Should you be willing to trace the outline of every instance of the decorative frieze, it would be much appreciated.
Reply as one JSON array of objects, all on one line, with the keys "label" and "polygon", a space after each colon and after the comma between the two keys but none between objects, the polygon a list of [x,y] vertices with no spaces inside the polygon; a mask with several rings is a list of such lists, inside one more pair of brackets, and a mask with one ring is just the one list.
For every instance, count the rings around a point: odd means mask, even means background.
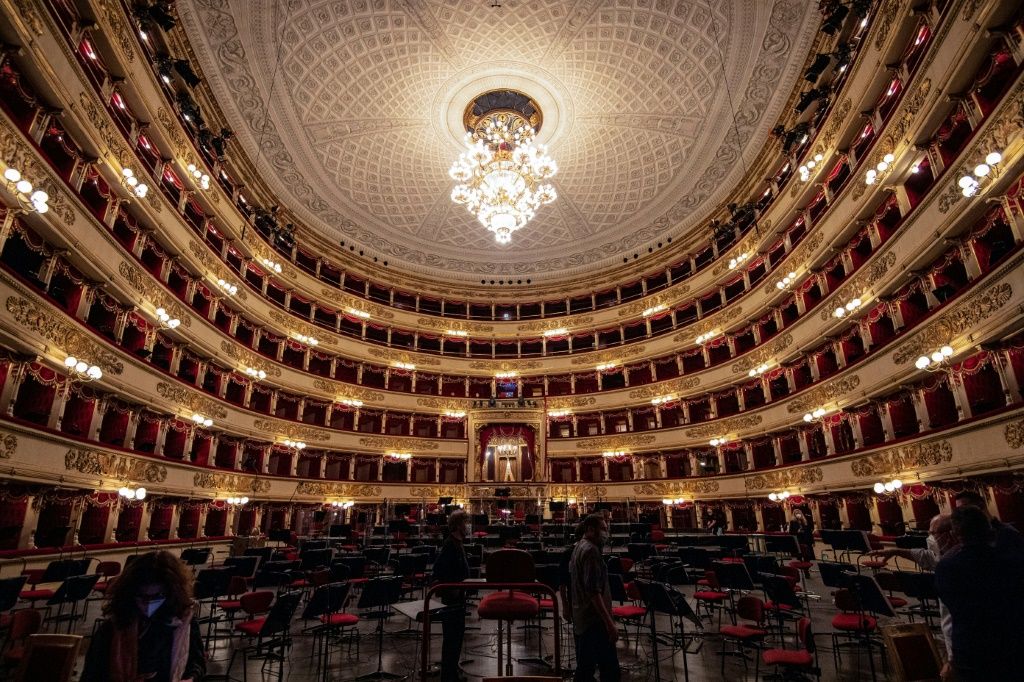
[{"label": "decorative frieze", "polygon": [[815,230],[796,246],[786,258],[784,266],[780,266],[779,272],[783,274],[769,279],[762,292],[767,296],[775,295],[779,291],[777,284],[786,273],[797,269],[809,262],[811,254],[821,245],[823,238],[822,230]]},{"label": "decorative frieze", "polygon": [[547,410],[551,412],[563,410],[568,410],[590,406],[596,404],[596,398],[592,396],[582,396],[577,396],[550,398],[547,403]]},{"label": "decorative frieze", "polygon": [[517,326],[517,331],[525,333],[541,333],[552,329],[556,329],[564,327],[570,329],[587,325],[593,322],[593,316],[589,315],[577,315],[566,318],[558,318],[542,320],[536,320],[523,323]]},{"label": "decorative frieze", "polygon": [[459,485],[451,485],[449,486],[418,486],[410,488],[410,496],[414,498],[420,498],[434,500],[443,497],[461,498],[465,497],[465,490],[463,486]]},{"label": "decorative frieze", "polygon": [[781,469],[744,477],[744,488],[749,491],[772,490],[782,490],[787,488],[813,485],[823,481],[823,472],[821,466],[798,466],[790,468]]},{"label": "decorative frieze", "polygon": [[280,368],[275,364],[258,355],[243,348],[236,342],[226,340],[222,340],[220,346],[221,351],[227,356],[238,362],[242,369],[251,368],[264,371],[268,377],[280,377],[282,373]]},{"label": "decorative frieze", "polygon": [[516,360],[514,361],[474,361],[469,363],[469,368],[475,370],[483,370],[492,373],[513,371],[518,372],[533,370],[543,367],[543,362],[534,360]]},{"label": "decorative frieze", "polygon": [[710,316],[693,325],[687,330],[676,334],[672,340],[678,343],[694,343],[697,336],[718,329],[723,332],[725,324],[734,320],[742,316],[742,305],[727,306],[725,309]]},{"label": "decorative frieze", "polygon": [[[607,487],[602,485],[582,484],[553,484],[550,488],[550,498],[581,499],[599,499],[607,496]],[[544,488],[538,488],[535,495],[527,489],[527,494],[523,495],[525,497],[540,497]]]},{"label": "decorative frieze", "polygon": [[301,495],[318,497],[357,498],[369,498],[380,499],[382,492],[382,487],[377,485],[334,483],[307,481],[297,483],[296,494]]},{"label": "decorative frieze", "polygon": [[220,492],[263,494],[269,492],[271,488],[271,482],[266,479],[261,479],[254,477],[236,474],[226,474],[207,472],[195,472],[193,479],[193,485],[198,488]]},{"label": "decorative frieze", "polygon": [[191,316],[186,313],[184,308],[175,300],[166,301],[166,292],[159,286],[146,274],[142,270],[126,261],[121,261],[118,267],[118,271],[133,288],[157,307],[163,307],[171,317],[180,320],[181,326],[187,328],[191,326]]},{"label": "decorative frieze", "polygon": [[848,376],[840,377],[827,382],[806,392],[787,402],[787,409],[789,413],[805,413],[822,406],[826,403],[838,400],[855,390],[860,385],[860,377],[855,374]]},{"label": "decorative frieze", "polygon": [[330,433],[315,427],[298,425],[294,423],[282,420],[258,418],[253,421],[255,429],[264,433],[293,440],[306,441],[315,441],[324,442],[330,440]]},{"label": "decorative frieze", "polygon": [[4,432],[0,432],[0,459],[9,459],[13,457],[17,450],[18,440],[17,436],[13,434]]},{"label": "decorative frieze", "polygon": [[746,354],[731,366],[732,373],[743,373],[764,363],[770,362],[774,359],[792,344],[793,339],[792,334],[787,333],[773,339],[766,344],[757,348]]},{"label": "decorative frieze", "polygon": [[576,442],[576,449],[608,451],[627,451],[635,448],[654,443],[657,437],[653,434],[611,434],[611,435],[581,440]]},{"label": "decorative frieze", "polygon": [[899,345],[892,357],[894,364],[901,365],[913,361],[919,356],[931,353],[934,349],[950,343],[959,336],[993,315],[1009,302],[1013,293],[1011,285],[1007,282],[1001,282],[992,286],[985,290],[970,295],[936,320],[930,322],[921,330]]},{"label": "decorative frieze", "polygon": [[952,447],[947,440],[935,440],[930,442],[915,443],[889,448],[857,458],[850,463],[852,473],[859,477],[877,477],[913,471],[950,462],[953,456]]},{"label": "decorative frieze", "polygon": [[159,382],[156,387],[157,393],[164,399],[177,404],[189,411],[201,414],[212,419],[226,419],[228,415],[227,410],[214,400],[181,385],[164,382]]},{"label": "decorative frieze", "polygon": [[418,355],[414,356],[407,352],[373,346],[368,349],[369,355],[389,363],[400,363],[404,365],[413,365],[418,367],[427,366],[437,366],[441,365],[441,360],[427,355]]},{"label": "decorative frieze", "polygon": [[1017,449],[1024,447],[1024,418],[1013,421],[1007,424],[1004,431],[1004,437],[1010,448]]},{"label": "decorative frieze", "polygon": [[466,401],[454,398],[421,397],[416,400],[417,406],[439,411],[464,411],[466,406]]},{"label": "decorative frieze", "polygon": [[645,385],[629,392],[629,398],[633,400],[642,400],[649,399],[672,393],[677,393],[694,389],[700,385],[700,377],[696,376],[683,376],[667,381]]},{"label": "decorative frieze", "polygon": [[163,483],[167,477],[167,468],[161,464],[140,458],[88,449],[68,449],[64,461],[66,470],[121,481],[129,481],[135,483]]},{"label": "decorative frieze", "polygon": [[68,355],[87,359],[101,368],[105,374],[121,375],[124,367],[117,354],[106,349],[69,322],[61,318],[55,309],[38,305],[26,299],[16,296],[9,296],[6,302],[6,309],[12,315],[12,319],[26,329],[41,336]]},{"label": "decorative frieze", "polygon": [[763,419],[760,414],[751,414],[734,417],[719,421],[712,422],[688,429],[684,432],[687,438],[705,438],[725,434],[730,434],[760,425]]},{"label": "decorative frieze", "polygon": [[421,328],[435,330],[441,332],[450,330],[455,331],[466,332],[469,334],[488,334],[494,331],[494,325],[457,319],[425,317],[421,317],[416,320],[416,325]]},{"label": "decorative frieze", "polygon": [[275,310],[270,310],[267,314],[269,318],[286,330],[290,334],[301,334],[310,337],[316,338],[320,344],[331,346],[337,346],[337,341],[333,334],[325,335],[323,329],[314,326],[303,322],[299,322],[296,316]]},{"label": "decorative frieze", "polygon": [[367,436],[359,439],[359,445],[376,450],[386,451],[415,453],[419,451],[433,450],[437,450],[439,446],[438,442],[429,440],[404,437],[386,436]]},{"label": "decorative frieze", "polygon": [[621,363],[628,359],[643,355],[646,349],[644,345],[640,344],[621,347],[610,350],[587,354],[571,358],[570,363],[575,366],[582,365],[591,365],[595,366],[600,364],[617,363]]},{"label": "decorative frieze", "polygon": [[641,496],[654,496],[675,499],[689,495],[711,494],[719,491],[720,485],[718,481],[711,479],[687,479],[687,480],[656,482],[647,482],[633,486],[634,493]]},{"label": "decorative frieze", "polygon": [[331,394],[336,398],[345,398],[358,400],[364,402],[383,402],[385,398],[383,393],[352,384],[347,384],[326,379],[315,379],[313,383],[314,388]]},{"label": "decorative frieze", "polygon": [[[862,297],[864,293],[879,283],[893,266],[896,260],[896,254],[892,249],[871,262],[867,267],[841,286],[838,291],[842,292],[836,300],[840,302]],[[827,321],[834,317],[834,307],[824,306],[818,317],[823,321]]]}]

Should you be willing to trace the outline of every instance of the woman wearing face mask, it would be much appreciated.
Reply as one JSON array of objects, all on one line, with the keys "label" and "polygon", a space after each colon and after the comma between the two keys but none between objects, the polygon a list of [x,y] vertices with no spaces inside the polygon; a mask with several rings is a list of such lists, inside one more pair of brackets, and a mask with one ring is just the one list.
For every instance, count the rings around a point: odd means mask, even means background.
[{"label": "woman wearing face mask", "polygon": [[[434,583],[446,583],[461,582],[469,578],[469,567],[463,543],[473,533],[467,512],[460,509],[449,514],[447,529],[448,534],[433,566]],[[439,595],[443,604],[450,606],[463,606],[445,614],[441,621],[443,633],[440,682],[456,682],[459,678],[459,663],[465,632],[465,596],[463,590],[442,590]]]},{"label": "woman wearing face mask", "polygon": [[202,679],[206,669],[203,645],[198,625],[192,618],[192,577],[183,563],[167,551],[159,551],[140,555],[112,582],[103,609],[106,618],[91,639],[80,682],[197,682]]},{"label": "woman wearing face mask", "polygon": [[803,559],[806,561],[814,561],[814,525],[813,520],[806,515],[801,509],[794,509],[793,513],[793,517],[789,524],[788,533],[797,537]]}]

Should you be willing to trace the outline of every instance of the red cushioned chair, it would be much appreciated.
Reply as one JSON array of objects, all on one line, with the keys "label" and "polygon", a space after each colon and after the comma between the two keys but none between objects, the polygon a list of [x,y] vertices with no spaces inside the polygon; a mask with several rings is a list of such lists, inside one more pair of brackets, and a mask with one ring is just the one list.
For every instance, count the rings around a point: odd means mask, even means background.
[{"label": "red cushioned chair", "polygon": [[812,632],[810,618],[804,617],[797,622],[797,629],[798,641],[801,648],[797,649],[774,648],[761,651],[761,661],[767,666],[774,666],[778,674],[780,667],[787,673],[810,673],[820,679],[821,673],[817,660],[817,654]]},{"label": "red cushioned chair", "polygon": [[[502,590],[488,594],[481,599],[478,608],[478,614],[481,619],[498,621],[498,675],[502,674],[503,651],[502,642],[503,626],[507,623],[507,644],[508,660],[505,666],[505,676],[513,675],[511,642],[512,624],[515,620],[528,621],[539,616],[540,606],[538,600],[528,594],[511,590]],[[501,549],[489,554],[486,559],[486,578],[487,582],[512,583],[525,583],[534,582],[536,578],[535,564],[531,555],[526,551],[514,549]]]},{"label": "red cushioned chair", "polygon": [[105,594],[109,587],[113,578],[119,575],[122,569],[121,563],[117,561],[103,561],[98,563],[94,572],[102,577],[93,587],[93,591],[101,594]]},{"label": "red cushioned chair", "polygon": [[[351,585],[345,582],[332,582],[316,588],[308,600],[302,615],[303,620],[317,619],[321,624],[305,631],[313,633],[313,645],[311,655],[316,655],[318,660],[318,670],[322,670],[326,676],[326,672],[330,666],[331,647],[332,642],[341,642],[344,638],[344,628],[357,626],[360,620],[359,616],[344,612]],[[349,637],[349,651],[350,655],[353,638],[358,643],[358,638]]]},{"label": "red cushioned chair", "polygon": [[[759,649],[767,632],[764,625],[764,606],[762,600],[753,596],[745,596],[736,601],[735,614],[737,618],[748,622],[748,624],[740,623],[723,626],[719,629],[723,642],[723,650],[721,654],[721,671],[724,677],[725,667],[725,656],[730,655],[739,655],[746,664],[745,648]],[[736,647],[736,652],[725,651],[725,645],[730,642],[734,643]],[[760,657],[757,657],[755,667],[755,680],[759,672]]]},{"label": "red cushioned chair", "polygon": [[36,602],[48,600],[54,596],[54,590],[45,588],[40,589],[38,586],[43,580],[45,573],[45,569],[26,569],[21,574],[28,577],[27,583],[31,589],[21,591],[20,599],[30,602],[30,608],[35,608]]},{"label": "red cushioned chair", "polygon": [[[719,612],[718,622],[721,626],[721,614],[724,607],[724,603],[728,598],[728,593],[722,590],[714,571],[707,570],[703,579],[706,589],[695,591],[694,596],[696,603],[698,616],[702,606],[704,608],[709,620],[713,620],[713,609],[717,609]],[[699,580],[698,587],[703,583]]]},{"label": "red cushioned chair", "polygon": [[871,635],[877,630],[877,619],[873,616],[865,614],[859,601],[854,593],[847,589],[839,589],[834,594],[835,606],[841,611],[832,618],[832,628],[833,652],[837,670],[841,664],[840,647],[840,639],[846,639],[845,647],[863,647],[868,649],[870,659],[871,651]]},{"label": "red cushioned chair", "polygon": [[670,545],[665,543],[665,532],[659,529],[654,529],[650,531],[650,541],[654,543],[655,549],[659,554],[669,549]]},{"label": "red cushioned chair", "polygon": [[632,624],[636,626],[635,650],[639,647],[640,633],[647,611],[647,607],[638,605],[634,600],[630,598],[620,575],[609,574],[609,584],[613,603],[612,610],[612,616],[623,623],[623,630],[626,634],[625,641],[628,648],[628,625]]},{"label": "red cushioned chair", "polygon": [[[275,676],[283,680],[283,667],[292,642],[290,634],[291,621],[302,598],[302,593],[298,591],[281,592],[274,600],[274,592],[251,592],[242,596],[242,609],[248,613],[256,613],[252,609],[264,608],[265,615],[238,623],[235,629],[256,641],[252,646],[234,649],[225,674],[228,679],[232,679],[231,671],[236,654],[241,650],[243,657],[243,676],[247,673],[248,656],[265,657],[263,672],[269,676]],[[275,674],[272,667],[275,662],[279,663],[281,670]]]},{"label": "red cushioned chair", "polygon": [[250,636],[257,636],[265,620],[265,616],[269,611],[274,600],[275,592],[267,591],[257,591],[242,594],[239,599],[239,607],[247,616],[245,620],[235,625],[235,630]]},{"label": "red cushioned chair", "polygon": [[24,656],[26,646],[29,636],[36,634],[41,628],[43,617],[42,612],[34,609],[24,609],[14,612],[11,616],[10,627],[7,640],[7,647],[3,653],[4,666],[17,667]]},{"label": "red cushioned chair", "polygon": [[893,595],[893,591],[902,591],[902,582],[896,574],[886,571],[881,571],[874,574],[876,581],[881,589],[886,592],[887,598],[893,609],[905,608],[909,603],[906,598]]},{"label": "red cushioned chair", "polygon": [[227,599],[219,600],[215,602],[216,606],[227,614],[230,627],[233,626],[236,613],[243,608],[239,597],[246,592],[247,588],[246,579],[242,576],[231,576],[228,583]]}]

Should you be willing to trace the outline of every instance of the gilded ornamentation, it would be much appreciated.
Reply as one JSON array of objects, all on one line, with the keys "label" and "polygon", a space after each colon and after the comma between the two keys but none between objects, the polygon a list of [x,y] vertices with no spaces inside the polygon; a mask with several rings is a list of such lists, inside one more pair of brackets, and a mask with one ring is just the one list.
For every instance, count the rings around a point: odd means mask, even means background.
[{"label": "gilded ornamentation", "polygon": [[55,311],[37,305],[26,299],[11,295],[6,302],[6,308],[15,321],[27,329],[39,334],[69,355],[87,359],[101,368],[104,373],[119,375],[123,372],[124,367],[118,356],[92,340],[88,335],[59,317]]},{"label": "gilded ornamentation", "polygon": [[904,0],[888,0],[879,10],[876,18],[875,39],[874,46],[876,50],[880,50],[888,37],[899,15]]},{"label": "gilded ornamentation", "polygon": [[937,440],[928,442],[908,444],[886,449],[860,457],[851,462],[851,472],[858,477],[875,477],[913,471],[950,462],[953,454],[951,444],[945,440]]},{"label": "gilded ornamentation", "polygon": [[689,438],[704,438],[721,434],[727,434],[736,432],[759,425],[762,421],[762,416],[758,414],[753,414],[729,418],[721,421],[716,421],[691,428],[686,430],[685,435]]},{"label": "gilded ornamentation", "polygon": [[926,326],[903,343],[893,355],[893,362],[899,366],[913,361],[918,357],[952,341],[957,337],[994,314],[1009,302],[1013,293],[1011,285],[1007,282],[1001,282],[990,287],[984,291],[973,294],[954,306],[951,310]]},{"label": "gilded ornamentation", "polygon": [[351,308],[365,312],[370,314],[372,318],[381,319],[394,319],[394,313],[386,307],[372,303],[362,298],[357,298],[347,294],[337,289],[323,287],[320,294],[333,303],[343,308]]},{"label": "gilded ornamentation", "polygon": [[466,401],[452,398],[422,397],[416,400],[417,406],[440,411],[464,411],[466,407]]},{"label": "gilded ornamentation", "polygon": [[552,329],[556,329],[564,327],[569,328],[579,327],[589,324],[593,321],[593,316],[589,315],[577,315],[564,318],[558,318],[530,321],[517,325],[516,329],[520,332],[530,333],[543,332]]},{"label": "gilded ornamentation", "polygon": [[821,466],[797,466],[744,477],[744,485],[746,490],[780,490],[790,487],[795,487],[820,483],[823,479],[823,472]]},{"label": "gilded ornamentation", "polygon": [[[925,78],[914,92],[913,96],[909,98],[901,105],[899,110],[887,127],[885,142],[890,151],[895,152],[896,147],[904,142],[904,138],[918,114],[923,110],[927,97],[931,90],[932,83],[930,78]],[[870,165],[876,165],[884,154],[877,154]]]},{"label": "gilded ornamentation", "polygon": [[543,366],[543,362],[532,360],[516,360],[512,361],[475,361],[469,363],[469,369],[482,370],[489,372],[527,371],[537,369]]},{"label": "gilded ornamentation", "polygon": [[629,392],[629,398],[637,400],[645,399],[649,399],[660,396],[690,390],[695,388],[700,385],[700,378],[696,376],[683,376],[670,380],[646,385]]},{"label": "gilded ornamentation", "polygon": [[369,436],[360,438],[359,444],[365,447],[377,450],[401,452],[410,452],[414,453],[418,451],[435,450],[439,449],[439,444],[435,441],[405,437],[383,436]]},{"label": "gilded ornamentation", "polygon": [[347,384],[326,379],[315,379],[313,383],[315,389],[330,393],[336,397],[346,398],[359,400],[365,402],[382,402],[385,398],[384,394],[379,392],[355,385]]},{"label": "gilded ornamentation", "polygon": [[547,403],[547,410],[552,411],[565,410],[585,407],[596,404],[596,398],[592,396],[573,396],[569,397],[550,398]]},{"label": "gilded ornamentation", "polygon": [[132,157],[124,143],[124,139],[120,132],[116,130],[110,119],[89,93],[82,91],[79,96],[79,102],[85,115],[93,126],[107,147],[109,152],[121,166],[129,166]]},{"label": "gilded ornamentation", "polygon": [[187,328],[191,326],[191,318],[177,301],[165,301],[165,291],[148,277],[143,271],[126,261],[121,261],[118,267],[118,271],[130,285],[156,306],[165,308],[171,317],[179,319],[182,327]]},{"label": "gilded ornamentation", "polygon": [[[262,357],[243,348],[236,342],[226,340],[222,340],[220,346],[221,351],[227,356],[233,359],[245,368],[252,368],[258,370],[263,370],[269,377],[281,377],[281,371],[278,366]],[[316,386],[316,380],[313,385]]]},{"label": "gilded ornamentation", "polygon": [[39,36],[43,35],[44,25],[42,18],[31,0],[14,0],[14,5],[17,10],[16,14],[35,35]]},{"label": "gilded ornamentation", "polygon": [[372,356],[387,362],[392,362],[417,365],[417,367],[422,366],[438,366],[442,363],[439,359],[424,355],[412,355],[411,353],[373,346],[368,349],[368,353]]},{"label": "gilded ornamentation", "polygon": [[[580,499],[598,499],[607,496],[607,487],[602,485],[595,485],[585,484],[571,485],[561,484],[551,486],[550,495],[553,498]],[[525,497],[533,497],[528,492]]]},{"label": "gilded ornamentation", "polygon": [[18,439],[16,435],[9,433],[0,432],[0,459],[11,459],[17,450]]},{"label": "gilded ornamentation", "polygon": [[465,493],[465,489],[459,485],[452,485],[450,486],[419,486],[410,488],[410,496],[414,498],[424,498],[436,500],[437,498],[444,497],[462,498]]},{"label": "gilded ornamentation", "polygon": [[711,331],[717,328],[724,331],[721,327],[742,315],[742,306],[728,306],[723,310],[712,315],[691,326],[690,328],[677,334],[673,337],[673,341],[681,343],[694,343],[697,336]]},{"label": "gilded ornamentation", "polygon": [[645,297],[621,307],[618,311],[618,317],[632,317],[640,314],[644,311],[651,308],[662,305],[667,307],[672,307],[682,297],[689,292],[691,286],[687,283],[674,285],[662,292]]},{"label": "gilded ornamentation", "polygon": [[161,464],[134,457],[85,449],[69,449],[65,456],[65,468],[69,471],[75,471],[88,475],[94,475],[124,481],[152,483],[163,483],[167,477],[167,468]]},{"label": "gilded ornamentation", "polygon": [[821,144],[826,148],[831,148],[836,140],[839,133],[852,107],[852,101],[849,97],[841,102],[829,116],[829,120],[822,132],[820,136]]},{"label": "gilded ornamentation", "polygon": [[[894,251],[890,250],[875,260],[863,270],[846,283],[842,285],[840,290],[844,293],[836,300],[845,301],[857,297],[862,297],[866,291],[877,285],[895,263],[896,255]],[[834,316],[834,307],[825,306],[818,315],[822,321],[827,321]]]},{"label": "gilded ornamentation", "polygon": [[595,365],[606,363],[619,363],[631,358],[641,355],[645,352],[646,348],[644,345],[630,345],[610,350],[593,353],[572,357],[570,361],[572,365]]},{"label": "gilded ornamentation", "polygon": [[576,449],[585,449],[606,451],[629,450],[633,448],[650,444],[656,442],[656,436],[652,434],[610,434],[605,436],[577,441]]},{"label": "gilded ornamentation", "polygon": [[329,335],[325,334],[324,330],[306,323],[300,322],[295,315],[288,314],[275,310],[268,311],[268,317],[283,328],[287,330],[289,334],[293,333],[302,334],[307,336],[316,338],[321,344],[332,346],[337,345],[337,341],[333,334]]},{"label": "gilded ornamentation", "polygon": [[36,152],[24,142],[20,133],[4,118],[0,118],[0,157],[6,165],[19,169],[24,177],[31,178],[35,187],[46,191],[50,196],[49,200],[50,214],[59,214],[64,223],[72,225],[75,219],[75,213],[60,187],[62,183],[54,182],[49,168],[37,160]]},{"label": "gilded ornamentation", "polygon": [[[791,252],[783,261],[787,265],[781,265],[777,268],[779,272],[784,274],[791,270],[795,270],[809,261],[811,254],[821,245],[823,238],[822,232],[817,230],[808,236],[796,247]],[[781,281],[781,277],[772,277],[762,290],[767,297],[778,293],[777,283]],[[794,183],[795,187],[799,183]]]},{"label": "gilded ornamentation", "polygon": [[129,64],[135,61],[135,42],[131,30],[127,27],[123,18],[124,12],[119,5],[111,0],[99,0],[99,6],[102,11],[97,13],[110,27],[109,35],[113,36],[125,59]]},{"label": "gilded ornamentation", "polygon": [[720,488],[719,482],[712,479],[689,479],[685,480],[643,483],[632,486],[636,495],[678,498],[686,495],[707,494],[718,492]]},{"label": "gilded ornamentation", "polygon": [[330,433],[315,427],[297,425],[291,422],[280,420],[259,418],[254,420],[254,428],[265,433],[269,433],[293,440],[310,441],[330,441]]},{"label": "gilded ornamentation", "polygon": [[169,401],[177,403],[187,409],[213,419],[225,419],[228,415],[227,410],[214,400],[184,386],[165,382],[159,382],[156,387],[158,395]]},{"label": "gilded ornamentation", "polygon": [[850,376],[840,377],[827,382],[797,397],[787,403],[787,412],[792,413],[805,413],[822,406],[826,403],[838,400],[855,390],[860,385],[860,377],[855,374]]},{"label": "gilded ornamentation", "polygon": [[1024,419],[1018,419],[1007,424],[1004,431],[1004,437],[1007,443],[1011,448],[1016,449],[1024,447]]},{"label": "gilded ornamentation", "polygon": [[[188,250],[205,269],[210,272],[212,277],[216,279],[223,279],[230,282],[238,280],[240,276],[232,272],[228,272],[226,268],[210,254],[209,249],[204,245],[191,239],[188,244]],[[247,300],[247,295],[243,287],[239,287],[238,291],[232,297],[243,301]],[[211,288],[211,293],[217,294],[221,293],[215,288]]]},{"label": "gilded ornamentation", "polygon": [[233,493],[251,493],[258,494],[270,492],[271,484],[270,480],[236,474],[225,474],[209,472],[196,472],[193,479],[193,485],[198,488]]},{"label": "gilded ornamentation", "polygon": [[169,112],[166,108],[160,107],[157,112],[157,118],[162,125],[176,152],[179,157],[185,156],[189,152],[190,146]]},{"label": "gilded ornamentation", "polygon": [[791,345],[793,339],[791,334],[787,333],[782,336],[777,337],[764,346],[755,349],[751,352],[746,354],[730,367],[733,373],[749,372],[749,370],[762,364],[763,363],[772,361],[775,357]]},{"label": "gilded ornamentation", "polygon": [[302,481],[297,484],[296,494],[318,497],[359,498],[381,498],[382,487],[376,485],[354,484]]},{"label": "gilded ornamentation", "polygon": [[442,331],[452,330],[457,331],[464,331],[470,334],[484,334],[494,332],[494,325],[486,324],[455,319],[422,317],[417,319],[416,323],[418,327]]}]

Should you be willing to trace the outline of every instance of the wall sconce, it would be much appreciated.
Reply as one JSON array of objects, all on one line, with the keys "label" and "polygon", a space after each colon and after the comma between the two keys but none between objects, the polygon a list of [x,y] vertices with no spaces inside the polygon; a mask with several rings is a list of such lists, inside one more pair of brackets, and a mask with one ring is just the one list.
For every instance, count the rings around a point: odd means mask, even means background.
[{"label": "wall sconce", "polygon": [[698,335],[695,339],[695,343],[698,345],[703,345],[710,341],[720,334],[720,331],[716,330],[712,330],[705,333]]},{"label": "wall sconce", "polygon": [[446,335],[454,337],[464,338],[468,337],[468,331],[464,330],[456,330],[450,329],[446,331]]},{"label": "wall sconce", "polygon": [[157,320],[162,327],[169,329],[174,329],[181,325],[180,319],[176,318],[172,318],[165,308],[159,307],[155,309],[155,313]]},{"label": "wall sconce", "polygon": [[993,176],[994,167],[1001,163],[1002,159],[1001,153],[997,152],[991,152],[985,156],[984,162],[977,165],[971,173],[963,175],[959,180],[958,184],[961,189],[963,196],[970,198],[976,195],[980,188],[981,184]]},{"label": "wall sconce", "polygon": [[642,312],[642,316],[646,318],[654,315],[664,311],[667,309],[667,306],[663,304],[658,304],[660,305],[653,306],[646,309]]},{"label": "wall sconce", "polygon": [[602,453],[602,457],[609,458],[627,458],[630,454],[629,452],[621,450],[616,450],[614,451],[606,451]]},{"label": "wall sconce", "polygon": [[352,315],[361,319],[368,319],[372,316],[368,312],[352,307],[348,307],[346,310],[347,313]]},{"label": "wall sconce", "polygon": [[895,159],[894,155],[891,153],[887,153],[874,169],[867,169],[865,176],[865,185],[871,185],[875,184],[881,179],[879,175],[881,173],[886,173]]},{"label": "wall sconce", "polygon": [[821,153],[817,153],[812,159],[801,165],[798,169],[801,181],[805,183],[809,181],[810,171],[814,169],[818,163],[822,161],[824,157]]},{"label": "wall sconce", "polygon": [[123,486],[118,491],[119,497],[129,500],[142,500],[146,498],[147,492],[146,488],[143,487],[135,488],[127,486]]},{"label": "wall sconce", "polygon": [[8,166],[4,172],[4,177],[7,189],[16,195],[19,202],[24,210],[43,214],[49,210],[48,204],[49,196],[46,192],[40,189],[35,189],[30,181],[24,178],[18,169]]},{"label": "wall sconce", "polygon": [[131,168],[125,167],[122,171],[122,176],[121,183],[130,193],[134,194],[137,198],[142,199],[146,197],[148,193],[148,186],[144,183],[139,181],[134,172]]},{"label": "wall sconce", "polygon": [[771,361],[762,363],[755,367],[749,370],[748,376],[752,377],[759,376],[763,374],[770,369],[771,365]]},{"label": "wall sconce", "polygon": [[559,419],[571,416],[574,413],[570,410],[566,409],[561,409],[559,410],[552,410],[547,413],[548,419]]},{"label": "wall sconce", "polygon": [[411,459],[412,455],[411,453],[395,452],[386,453],[386,457],[394,461],[407,461]]},{"label": "wall sconce", "polygon": [[464,419],[467,413],[464,411],[459,411],[447,410],[444,412],[444,416],[451,419]]},{"label": "wall sconce", "polygon": [[508,379],[515,378],[519,374],[515,371],[503,371],[495,373],[495,379]]},{"label": "wall sconce", "polygon": [[776,288],[780,290],[785,290],[789,288],[795,284],[796,276],[796,271],[791,271],[780,280],[776,284]]},{"label": "wall sconce", "polygon": [[837,318],[842,318],[854,311],[862,305],[862,300],[859,298],[854,298],[843,306],[835,308],[834,315]]},{"label": "wall sconce", "polygon": [[651,404],[655,406],[665,406],[676,401],[678,399],[676,395],[671,394],[669,395],[656,397],[651,400]]},{"label": "wall sconce", "polygon": [[249,503],[249,498],[246,496],[242,496],[240,497],[228,497],[226,500],[227,504],[233,506],[243,506]]},{"label": "wall sconce", "polygon": [[780,502],[787,499],[792,495],[787,491],[783,491],[778,493],[774,492],[769,493],[768,498],[771,501],[776,502],[776,501]]},{"label": "wall sconce", "polygon": [[97,366],[74,356],[68,356],[64,362],[65,367],[71,379],[83,382],[90,382],[102,378],[102,370]]},{"label": "wall sconce", "polygon": [[749,252],[745,252],[735,257],[730,259],[728,267],[731,271],[740,265],[749,258],[750,254]]},{"label": "wall sconce", "polygon": [[606,363],[602,363],[595,366],[595,370],[598,372],[608,371],[614,369],[618,366],[618,362],[608,362]]},{"label": "wall sconce", "polygon": [[363,402],[357,399],[349,398],[339,398],[338,402],[346,406],[354,408],[359,408],[363,406]]},{"label": "wall sconce", "polygon": [[200,426],[207,427],[211,427],[213,423],[212,419],[208,418],[203,415],[199,413],[193,413],[191,418],[194,423]]},{"label": "wall sconce", "polygon": [[307,345],[313,347],[317,346],[319,342],[315,337],[310,336],[296,332],[292,332],[292,338],[302,344]]},{"label": "wall sconce", "polygon": [[553,329],[547,330],[543,332],[543,336],[546,338],[558,336],[563,336],[568,333],[568,329],[564,327],[561,327]]},{"label": "wall sconce", "polygon": [[346,509],[350,508],[354,506],[354,502],[350,501],[332,501],[328,503],[332,507],[338,509]]},{"label": "wall sconce", "polygon": [[663,499],[662,504],[666,506],[676,506],[681,505],[686,503],[686,500],[683,498],[676,498],[674,499]]},{"label": "wall sconce", "polygon": [[222,278],[218,278],[217,283],[218,287],[226,293],[231,296],[236,295],[238,290],[238,286],[229,282]]},{"label": "wall sconce", "polygon": [[290,439],[286,439],[281,442],[286,448],[293,449],[297,451],[301,451],[307,447],[307,444],[304,442]]},{"label": "wall sconce", "polygon": [[209,175],[205,173],[194,164],[191,163],[187,165],[187,170],[192,176],[196,183],[201,189],[206,190],[210,189],[210,179]]},{"label": "wall sconce", "polygon": [[819,422],[827,414],[827,410],[823,408],[817,408],[812,411],[804,414],[803,419],[806,423]]},{"label": "wall sconce", "polygon": [[712,447],[717,448],[721,447],[725,445],[729,442],[728,438],[724,437],[717,437],[710,439],[709,444]]},{"label": "wall sconce", "polygon": [[397,361],[392,363],[392,367],[399,369],[408,371],[412,371],[416,369],[416,365],[412,363],[406,362],[401,362]]},{"label": "wall sconce", "polygon": [[267,373],[264,370],[251,367],[246,367],[244,371],[246,375],[257,381],[263,380],[267,377]]},{"label": "wall sconce", "polygon": [[919,369],[924,369],[930,371],[940,371],[946,368],[949,364],[950,358],[954,355],[954,350],[950,345],[945,345],[928,355],[923,355],[917,358],[915,365]]},{"label": "wall sconce", "polygon": [[903,484],[900,479],[893,479],[887,482],[876,482],[873,487],[874,492],[877,494],[891,493],[902,488]]},{"label": "wall sconce", "polygon": [[282,272],[282,268],[281,264],[268,258],[265,257],[260,259],[260,261],[263,265],[276,273],[280,274]]}]

